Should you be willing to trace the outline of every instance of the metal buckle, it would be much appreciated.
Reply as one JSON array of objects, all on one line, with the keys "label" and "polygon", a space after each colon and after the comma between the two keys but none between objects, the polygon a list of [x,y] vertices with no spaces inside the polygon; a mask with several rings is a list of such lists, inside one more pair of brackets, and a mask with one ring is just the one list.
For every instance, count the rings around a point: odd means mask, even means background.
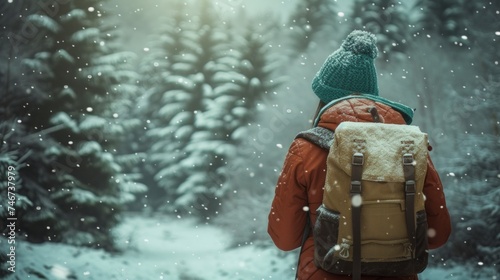
[{"label": "metal buckle", "polygon": [[409,180],[405,182],[405,192],[408,193],[415,193],[416,189],[415,183],[416,184],[414,180]]},{"label": "metal buckle", "polygon": [[361,192],[361,182],[359,181],[351,181],[350,193],[353,194],[360,194]]},{"label": "metal buckle", "polygon": [[407,153],[403,155],[403,164],[406,165],[413,165],[414,161],[414,159],[413,154]]},{"label": "metal buckle", "polygon": [[353,154],[352,163],[352,165],[363,165],[364,163],[364,155],[361,153],[357,152]]}]

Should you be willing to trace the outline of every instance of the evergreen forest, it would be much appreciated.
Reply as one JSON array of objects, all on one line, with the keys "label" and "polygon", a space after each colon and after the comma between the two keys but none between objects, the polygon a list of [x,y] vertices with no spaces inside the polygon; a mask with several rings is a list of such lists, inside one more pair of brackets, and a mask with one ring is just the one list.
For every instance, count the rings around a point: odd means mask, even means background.
[{"label": "evergreen forest", "polygon": [[[330,0],[286,0],[284,11],[255,8],[244,0],[213,1],[205,0],[161,0],[138,3],[107,0],[60,0],[28,1],[6,0],[0,2],[0,225],[2,246],[8,242],[10,218],[15,218],[15,239],[32,244],[57,243],[120,254],[123,250],[113,231],[131,215],[149,217],[157,215],[172,217],[171,229],[176,229],[175,219],[191,219],[200,224],[216,226],[231,235],[230,247],[273,246],[267,234],[267,217],[275,186],[288,147],[297,133],[310,127],[318,101],[311,89],[311,81],[327,56],[339,47],[346,35],[355,29],[370,31],[377,36],[379,55],[376,61],[379,79],[380,95],[415,108],[414,123],[428,134],[433,149],[431,155],[443,182],[454,231],[447,245],[433,252],[431,265],[482,265],[500,271],[500,1],[417,0],[413,1],[373,0],[334,1]],[[8,257],[2,248],[0,275],[8,275]],[[146,22],[154,27],[139,34],[130,27]],[[138,6],[138,12],[124,12],[126,8]],[[152,9],[162,16],[147,16]]]}]

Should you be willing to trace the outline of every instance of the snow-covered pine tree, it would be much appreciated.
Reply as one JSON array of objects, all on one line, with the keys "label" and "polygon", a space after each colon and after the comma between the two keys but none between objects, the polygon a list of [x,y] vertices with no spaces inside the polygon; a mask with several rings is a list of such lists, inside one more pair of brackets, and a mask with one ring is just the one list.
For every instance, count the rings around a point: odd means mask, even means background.
[{"label": "snow-covered pine tree", "polygon": [[211,140],[216,147],[214,158],[225,159],[212,169],[211,174],[207,172],[206,176],[213,178],[213,182],[207,181],[210,184],[221,187],[216,194],[221,198],[227,195],[228,190],[239,191],[247,188],[255,190],[255,186],[251,187],[240,179],[243,174],[248,175],[248,168],[259,168],[258,158],[261,151],[255,151],[254,147],[249,147],[252,124],[257,118],[259,103],[266,97],[271,97],[271,93],[279,84],[278,79],[273,76],[277,66],[273,61],[269,43],[273,36],[269,29],[264,25],[252,25],[250,20],[243,28],[235,29],[232,41],[236,43],[231,46],[232,52],[227,54],[223,61],[225,65],[229,66],[226,71],[220,72],[214,77],[218,86],[213,89],[216,97],[209,105],[202,119],[218,120],[212,124],[218,124],[215,129],[206,121],[201,122],[201,128],[206,131],[219,131]]},{"label": "snow-covered pine tree", "polygon": [[146,54],[140,64],[140,68],[143,78],[142,85],[147,91],[144,95],[140,97],[140,105],[148,105],[148,107],[141,106],[140,111],[145,116],[156,120],[161,117],[159,110],[165,101],[163,100],[165,91],[170,89],[177,84],[174,79],[169,79],[170,74],[173,70],[173,66],[178,62],[186,50],[185,45],[185,41],[189,39],[184,37],[184,32],[189,30],[189,15],[186,15],[187,11],[183,1],[179,0],[172,0],[169,4],[169,8],[166,12],[166,17],[161,19],[161,31],[157,34],[152,34],[150,42],[151,46],[147,48]]},{"label": "snow-covered pine tree", "polygon": [[[450,48],[447,44],[449,38],[434,35],[428,36],[418,36],[412,41],[410,53],[413,61],[408,68],[411,78],[417,78],[414,84],[417,89],[421,105],[417,110],[418,115],[427,115],[421,124],[431,132],[435,127],[434,123],[451,122],[455,125],[439,128],[440,138],[443,142],[443,150],[452,149],[446,152],[452,152],[460,147],[460,141],[446,141],[446,138],[459,139],[464,131],[468,133],[479,133],[489,131],[499,132],[499,116],[497,110],[487,106],[481,107],[480,104],[495,104],[493,96],[486,89],[497,83],[500,71],[498,66],[495,62],[500,55],[499,49],[493,46],[499,39],[495,32],[500,27],[498,10],[499,4],[485,0],[464,3],[470,15],[461,19],[462,23],[467,23],[468,41],[469,48]],[[480,108],[483,114],[482,121],[472,125]],[[453,105],[436,108],[434,104],[439,104],[443,101],[451,101]],[[439,57],[441,63],[436,64],[434,57]]]},{"label": "snow-covered pine tree", "polygon": [[500,239],[498,234],[500,230],[500,188],[500,156],[498,152],[500,148],[499,136],[500,132],[500,98],[498,94],[500,87],[498,60],[500,56],[499,49],[493,46],[498,40],[497,32],[500,25],[500,3],[484,0],[468,3],[473,14],[467,19],[470,35],[469,39],[471,47],[467,54],[472,57],[470,65],[469,76],[476,76],[470,86],[460,92],[460,95],[455,98],[453,106],[458,117],[457,123],[463,124],[463,130],[456,140],[459,144],[460,150],[455,151],[456,156],[451,158],[446,181],[455,187],[451,190],[452,196],[450,209],[454,224],[454,232],[449,243],[449,250],[443,253],[444,257],[457,259],[463,262],[482,262],[485,267],[491,267],[499,271],[498,264],[500,260]]},{"label": "snow-covered pine tree", "polygon": [[450,45],[463,46],[468,46],[469,44],[468,37],[470,37],[470,33],[468,29],[467,19],[472,15],[473,11],[466,8],[474,1],[458,0],[419,0],[415,2],[415,8],[420,12],[420,17],[417,21],[416,28],[416,33],[427,36],[440,36],[445,39]]},{"label": "snow-covered pine tree", "polygon": [[171,16],[169,24],[160,37],[161,39],[151,52],[151,57],[146,60],[149,68],[156,65],[155,72],[155,82],[151,83],[145,103],[156,109],[150,110],[151,126],[147,134],[150,145],[148,152],[149,168],[155,172],[155,179],[158,186],[165,189],[164,196],[159,196],[156,205],[163,206],[166,210],[193,214],[203,217],[209,216],[217,212],[221,199],[229,189],[227,182],[229,160],[237,154],[236,150],[241,137],[236,137],[236,131],[247,126],[253,118],[252,114],[257,102],[274,87],[270,76],[271,70],[266,60],[261,57],[265,55],[264,40],[253,32],[245,33],[246,28],[231,23],[235,18],[227,18],[227,24],[223,24],[216,14],[212,2],[204,1],[193,7],[187,2],[186,11],[197,11],[195,15],[180,11],[178,16]]},{"label": "snow-covered pine tree", "polygon": [[[467,2],[467,7],[472,11],[471,16],[463,20],[467,22],[468,30],[470,35],[468,39],[470,47],[463,52],[464,57],[468,58],[463,64],[469,77],[469,83],[459,91],[460,95],[455,99],[454,112],[459,118],[460,122],[468,133],[475,134],[483,134],[500,135],[500,113],[497,108],[500,108],[500,99],[496,93],[498,92],[500,83],[500,68],[498,65],[498,59],[500,56],[500,49],[495,46],[498,44],[498,30],[500,30],[500,3],[486,0]],[[474,123],[475,119],[481,119],[481,121]]]},{"label": "snow-covered pine tree", "polygon": [[409,16],[404,6],[400,1],[392,0],[380,0],[374,1],[360,0],[356,0],[353,5],[352,24],[352,29],[359,29],[366,30],[373,33],[377,36],[377,44],[382,61],[387,62],[390,58],[403,57],[406,50],[406,45],[410,39],[409,30]]},{"label": "snow-covered pine tree", "polygon": [[[174,206],[192,208],[196,199],[207,187],[193,175],[210,167],[207,158],[213,157],[211,148],[205,153],[196,153],[197,145],[188,146],[195,134],[198,140],[209,139],[218,132],[201,132],[200,117],[214,97],[213,90],[215,83],[214,75],[222,70],[219,60],[226,55],[224,46],[227,42],[227,36],[218,24],[211,3],[204,1],[196,6],[189,1],[183,9],[184,3],[178,2],[179,9],[169,18],[159,41],[155,42],[145,70],[154,72],[143,107],[154,108],[145,113],[151,116],[151,124],[145,142],[149,143],[147,167],[154,176],[157,186],[164,189],[164,193],[154,188],[149,192],[156,194],[157,201],[152,200],[153,205],[172,211]],[[151,70],[151,65],[159,69]]]},{"label": "snow-covered pine tree", "polygon": [[[24,219],[23,214],[31,210],[34,216],[49,216],[54,213],[49,206],[42,211],[33,211],[36,200],[51,203],[44,191],[40,192],[34,198],[33,194],[42,189],[40,183],[46,180],[50,175],[46,171],[48,163],[43,151],[51,146],[51,140],[41,141],[49,130],[40,130],[36,132],[26,124],[31,117],[28,108],[32,104],[36,105],[44,96],[34,84],[34,79],[25,73],[21,61],[37,51],[43,34],[31,22],[23,20],[37,10],[36,2],[20,1],[8,2],[4,1],[0,5],[0,60],[6,63],[0,64],[0,90],[1,94],[0,103],[0,191],[0,217],[4,219],[10,216],[8,205],[16,211],[11,213],[20,218],[19,228],[25,232],[27,228],[35,226],[29,218]],[[14,194],[17,199],[14,205],[9,205],[9,191]],[[8,171],[12,171],[11,181],[8,177]],[[8,189],[13,186],[14,191]]]},{"label": "snow-covered pine tree", "polygon": [[298,1],[296,6],[290,16],[288,25],[290,30],[291,48],[297,53],[305,52],[310,45],[315,39],[315,35],[328,26],[333,26],[333,19],[335,15],[336,5],[335,1],[329,0],[305,0],[303,1]]},{"label": "snow-covered pine tree", "polygon": [[[23,107],[28,103],[36,102],[38,95],[35,88],[25,88],[21,86],[21,78],[25,75],[24,70],[21,66],[21,61],[35,50],[36,52],[36,44],[32,45],[28,44],[29,41],[37,43],[41,36],[40,36],[29,22],[24,21],[24,18],[33,12],[36,7],[35,3],[15,1],[11,3],[4,1],[0,3],[0,62],[0,90],[1,94],[0,103],[0,114],[2,117],[0,120],[5,121],[19,120],[22,122],[27,117]],[[26,78],[24,77],[22,82],[26,82]]]},{"label": "snow-covered pine tree", "polygon": [[[261,113],[258,111],[265,107],[261,102],[265,99],[269,100],[273,98],[273,93],[275,89],[281,85],[280,79],[276,76],[276,71],[279,66],[276,61],[278,61],[276,52],[280,51],[269,47],[270,42],[277,36],[277,31],[264,24],[258,25],[252,25],[251,22],[255,22],[257,19],[250,19],[245,30],[239,38],[236,49],[240,51],[236,71],[246,78],[235,82],[242,88],[236,95],[235,102],[231,109],[236,116],[238,125],[234,127],[231,134],[232,142],[243,147],[236,151],[235,160],[231,162],[230,167],[231,172],[230,181],[232,188],[238,191],[247,189],[259,192],[258,188],[254,187],[250,187],[247,183],[254,184],[254,180],[242,182],[241,177],[257,171],[262,164],[259,160],[264,152],[251,144],[253,142],[259,129],[255,123]],[[263,174],[258,174],[264,177],[270,177]]]},{"label": "snow-covered pine tree", "polygon": [[[255,114],[256,106],[263,98],[268,97],[280,84],[279,80],[273,75],[278,66],[276,62],[275,56],[268,44],[272,39],[276,33],[274,30],[266,25],[252,26],[252,23],[248,23],[247,27],[243,33],[242,40],[235,46],[240,51],[239,62],[235,70],[247,79],[238,80],[245,83],[239,85],[243,88],[243,94],[239,94],[239,97],[236,106],[245,108],[247,110],[240,114],[239,123],[245,124],[256,119]],[[237,128],[242,127],[239,124]],[[239,82],[235,81],[236,85]]]},{"label": "snow-covered pine tree", "polygon": [[186,177],[185,173],[179,169],[178,162],[186,156],[184,149],[195,129],[195,113],[203,111],[203,107],[200,87],[193,81],[201,76],[196,74],[198,70],[194,64],[197,58],[195,54],[200,52],[197,41],[198,35],[195,23],[196,19],[192,14],[186,15],[192,7],[186,6],[180,1],[175,0],[161,32],[152,42],[151,50],[142,66],[142,71],[149,79],[144,82],[146,94],[140,101],[141,112],[145,115],[149,122],[146,134],[141,144],[146,148],[148,156],[144,165],[145,177],[154,178],[154,182],[147,182],[149,187],[148,196],[148,203],[154,208],[172,209],[171,200],[175,198],[176,189]]},{"label": "snow-covered pine tree", "polygon": [[126,85],[138,78],[125,66],[132,57],[131,53],[117,51],[112,44],[114,33],[113,28],[103,23],[107,12],[102,9],[101,0],[77,1],[71,0],[63,3],[55,2],[50,14],[43,9],[27,18],[44,36],[39,50],[30,58],[23,61],[37,79],[37,86],[42,98],[28,107],[30,117],[27,123],[38,135],[50,130],[38,140],[50,142],[45,149],[39,151],[45,161],[44,168],[34,169],[27,158],[27,168],[37,175],[36,187],[27,191],[27,196],[33,203],[33,209],[24,213],[23,220],[27,222],[23,229],[31,240],[43,241],[50,240],[111,249],[114,243],[110,230],[118,221],[121,205],[134,198],[132,192],[143,190],[141,186],[134,185],[123,176],[121,167],[116,161],[114,147],[124,130],[116,114],[110,106],[115,98],[127,98],[132,89]]},{"label": "snow-covered pine tree", "polygon": [[145,161],[141,166],[142,180],[148,187],[146,203],[152,210],[169,206],[168,202],[174,197],[176,184],[180,184],[175,167],[184,152],[182,151],[194,129],[192,121],[183,122],[183,118],[192,118],[192,112],[186,111],[192,95],[190,93],[194,86],[190,76],[189,63],[192,58],[187,45],[195,45],[191,42],[194,30],[189,15],[186,15],[188,7],[181,0],[175,0],[170,2],[171,8],[167,12],[160,33],[152,35],[151,46],[140,66],[143,77],[142,87],[145,94],[139,97],[138,104],[138,112],[147,122],[138,136],[138,149],[148,154]]},{"label": "snow-covered pine tree", "polygon": [[[230,125],[227,113],[231,98],[223,86],[228,84],[228,80],[241,79],[240,75],[233,72],[230,65],[224,61],[231,57],[231,50],[228,46],[227,30],[215,13],[213,5],[210,1],[202,1],[197,8],[198,14],[194,23],[194,32],[187,35],[194,39],[186,46],[192,59],[184,63],[194,86],[189,92],[190,98],[183,116],[187,111],[191,114],[187,120],[184,116],[181,122],[171,124],[175,127],[183,126],[179,130],[175,129],[176,133],[183,132],[186,125],[192,125],[194,129],[189,137],[187,144],[182,148],[182,157],[176,165],[176,175],[179,180],[177,185],[174,201],[175,211],[192,213],[201,217],[209,216],[217,212],[221,198],[228,189],[224,184],[225,178],[221,168],[228,162],[227,154],[234,154],[234,148],[228,141],[229,137],[226,126]],[[233,77],[228,79],[228,75]]]},{"label": "snow-covered pine tree", "polygon": [[[234,70],[243,75],[245,79],[236,80],[236,84],[240,86],[241,90],[235,91],[235,102],[231,106],[238,123],[231,135],[231,141],[237,148],[234,155],[229,155],[229,160],[227,165],[223,167],[227,185],[231,191],[226,197],[222,210],[215,222],[233,235],[232,245],[237,246],[247,245],[259,240],[264,240],[266,235],[264,218],[266,209],[259,206],[269,204],[272,197],[268,186],[275,183],[277,167],[281,166],[282,155],[270,146],[268,138],[263,139],[262,135],[269,136],[267,124],[263,126],[256,122],[262,119],[263,114],[270,118],[265,121],[271,123],[272,130],[282,126],[283,116],[280,111],[273,115],[269,109],[266,115],[262,110],[268,108],[266,102],[273,99],[276,88],[281,85],[280,79],[277,75],[279,52],[283,50],[271,48],[273,40],[277,38],[279,30],[275,30],[263,23],[257,25],[250,23],[260,22],[259,18],[250,18],[243,27],[242,36],[237,37],[238,63]],[[267,18],[261,22],[269,22],[269,16]],[[279,133],[277,130],[270,133]],[[239,211],[233,211],[236,207]]]},{"label": "snow-covered pine tree", "polygon": [[466,1],[466,9],[472,12],[470,18],[467,19],[467,28],[471,34],[468,39],[471,43],[471,51],[477,59],[475,64],[482,77],[487,80],[491,78],[500,83],[500,68],[498,65],[498,59],[500,56],[500,50],[497,46],[499,40],[500,20],[500,1],[478,0],[480,1]]},{"label": "snow-covered pine tree", "polygon": [[500,148],[498,137],[490,134],[475,134],[460,138],[462,149],[459,154],[453,158],[449,158],[450,166],[446,169],[448,178],[444,178],[447,185],[453,187],[450,191],[449,208],[453,223],[454,234],[450,238],[447,251],[440,251],[438,256],[444,258],[466,263],[483,263],[487,267],[495,267],[500,259],[500,240],[498,236],[500,229],[500,191],[498,187],[500,183],[500,176],[498,167],[500,166],[500,157],[497,152]]}]

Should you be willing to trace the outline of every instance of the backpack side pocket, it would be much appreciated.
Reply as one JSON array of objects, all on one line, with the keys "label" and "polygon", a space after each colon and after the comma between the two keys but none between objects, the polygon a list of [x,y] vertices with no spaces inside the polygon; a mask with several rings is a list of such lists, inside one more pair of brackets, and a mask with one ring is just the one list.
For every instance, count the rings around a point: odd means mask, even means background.
[{"label": "backpack side pocket", "polygon": [[315,249],[314,254],[314,261],[317,266],[328,271],[335,265],[338,259],[338,251],[342,248],[337,244],[340,215],[339,212],[331,210],[322,205],[317,210],[318,216],[313,230],[314,238],[314,245]]}]

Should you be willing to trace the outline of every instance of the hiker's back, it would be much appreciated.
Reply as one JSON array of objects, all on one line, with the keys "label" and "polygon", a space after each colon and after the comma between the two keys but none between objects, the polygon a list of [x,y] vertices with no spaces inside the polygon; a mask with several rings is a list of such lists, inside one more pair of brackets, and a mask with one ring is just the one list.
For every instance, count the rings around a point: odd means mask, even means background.
[{"label": "hiker's back", "polygon": [[[348,35],[339,48],[329,55],[313,79],[311,84],[313,92],[320,100],[315,118],[315,130],[300,134],[290,146],[275,188],[275,194],[269,214],[268,232],[277,248],[287,251],[301,247],[297,276],[298,280],[350,280],[352,274],[359,278],[362,271],[367,274],[402,274],[410,276],[362,276],[363,280],[387,279],[396,280],[417,280],[417,272],[425,267],[426,256],[419,253],[422,248],[437,248],[445,243],[450,233],[450,221],[446,206],[442,185],[438,174],[429,157],[425,167],[418,160],[426,157],[412,152],[397,153],[398,165],[380,164],[390,170],[383,174],[369,173],[374,169],[370,152],[372,148],[361,145],[355,149],[351,147],[347,156],[335,164],[335,159],[325,160],[331,155],[329,147],[325,148],[315,142],[321,134],[316,132],[335,131],[342,135],[337,129],[340,124],[346,122],[372,122],[370,107],[375,107],[380,113],[380,122],[404,125],[412,123],[414,111],[411,107],[379,96],[377,76],[374,60],[378,54],[375,35],[365,31],[355,30]],[[421,168],[427,168],[423,192],[426,196],[424,213],[421,174],[426,172]],[[425,239],[425,218],[432,230],[427,245]],[[404,179],[398,176],[390,180],[393,169],[403,169]],[[412,139],[403,139],[398,145],[411,143]],[[315,226],[315,237],[307,231]],[[323,193],[332,194],[332,198],[323,197]],[[364,143],[355,139],[351,143]],[[374,142],[365,138],[366,144]],[[329,178],[325,185],[327,169]],[[369,180],[370,174],[376,179]],[[344,181],[340,187],[338,181]],[[405,191],[401,193],[398,186]],[[418,199],[410,199],[413,195]]]}]

